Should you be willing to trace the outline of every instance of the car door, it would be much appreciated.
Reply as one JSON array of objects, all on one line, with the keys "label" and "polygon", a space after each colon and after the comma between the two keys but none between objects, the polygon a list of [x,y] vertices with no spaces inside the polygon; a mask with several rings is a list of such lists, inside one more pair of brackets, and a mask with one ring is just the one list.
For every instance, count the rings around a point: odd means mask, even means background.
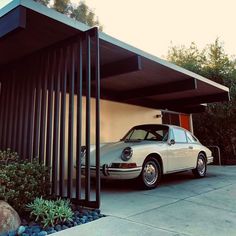
[{"label": "car door", "polygon": [[190,153],[188,163],[189,161],[189,165],[191,168],[195,168],[196,167],[198,155],[200,151],[199,141],[193,136],[190,132],[186,131],[187,139],[189,145]]},{"label": "car door", "polygon": [[187,138],[185,130],[182,129],[177,127],[172,127],[170,135],[170,139],[174,140],[174,142],[170,143],[169,147],[168,148],[168,172],[172,172],[185,169],[190,168],[190,163],[189,159],[191,155],[191,148],[189,147],[189,143],[187,142]]}]

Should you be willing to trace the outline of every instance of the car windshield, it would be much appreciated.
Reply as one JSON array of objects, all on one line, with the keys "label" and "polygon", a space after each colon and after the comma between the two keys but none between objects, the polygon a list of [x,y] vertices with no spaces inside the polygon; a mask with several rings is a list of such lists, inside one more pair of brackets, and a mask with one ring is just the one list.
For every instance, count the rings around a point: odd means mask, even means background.
[{"label": "car windshield", "polygon": [[168,140],[168,130],[169,130],[167,126],[155,125],[147,125],[145,126],[138,126],[131,129],[121,140],[122,141],[141,141],[145,140],[150,141],[159,141],[164,142]]}]

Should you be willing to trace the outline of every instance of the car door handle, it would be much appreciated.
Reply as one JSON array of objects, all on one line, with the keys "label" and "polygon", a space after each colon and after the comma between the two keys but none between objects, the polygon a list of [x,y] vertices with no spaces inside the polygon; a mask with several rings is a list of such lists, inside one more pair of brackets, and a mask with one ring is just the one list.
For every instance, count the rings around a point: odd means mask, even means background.
[{"label": "car door handle", "polygon": [[193,149],[193,146],[190,146],[187,148],[192,149]]}]

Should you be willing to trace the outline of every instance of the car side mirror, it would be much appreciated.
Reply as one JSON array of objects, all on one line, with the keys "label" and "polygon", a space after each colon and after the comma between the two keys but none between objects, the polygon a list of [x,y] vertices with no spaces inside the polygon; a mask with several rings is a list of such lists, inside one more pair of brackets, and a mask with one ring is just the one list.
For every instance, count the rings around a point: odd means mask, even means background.
[{"label": "car side mirror", "polygon": [[175,144],[175,140],[173,139],[172,138],[169,142],[169,145],[174,145]]}]

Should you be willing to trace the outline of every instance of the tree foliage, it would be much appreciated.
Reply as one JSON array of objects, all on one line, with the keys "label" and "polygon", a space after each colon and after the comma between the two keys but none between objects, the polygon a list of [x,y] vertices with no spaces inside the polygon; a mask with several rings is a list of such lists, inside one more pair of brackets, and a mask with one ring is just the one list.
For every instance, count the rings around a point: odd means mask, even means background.
[{"label": "tree foliage", "polygon": [[101,32],[103,28],[95,14],[93,10],[88,7],[84,1],[81,1],[77,4],[72,4],[70,0],[52,0],[54,1],[46,0],[33,0],[54,9],[59,12],[67,15],[68,16],[89,26],[97,26]]},{"label": "tree foliage", "polygon": [[49,4],[50,0],[35,0],[33,1],[38,2],[46,6]]},{"label": "tree foliage", "polygon": [[70,1],[68,0],[54,0],[53,8],[59,12],[64,14],[68,14],[70,9]]},{"label": "tree foliage", "polygon": [[216,145],[220,147],[224,163],[229,163],[236,159],[236,61],[234,57],[232,57],[225,53],[223,43],[216,39],[214,43],[206,46],[203,50],[199,50],[193,42],[190,47],[180,46],[182,47],[172,46],[169,50],[167,59],[174,63],[201,75],[216,82],[220,83],[230,88],[230,95],[231,99],[230,102],[218,103],[209,104],[205,113],[195,114],[193,116],[194,130],[197,137],[206,145]]}]

